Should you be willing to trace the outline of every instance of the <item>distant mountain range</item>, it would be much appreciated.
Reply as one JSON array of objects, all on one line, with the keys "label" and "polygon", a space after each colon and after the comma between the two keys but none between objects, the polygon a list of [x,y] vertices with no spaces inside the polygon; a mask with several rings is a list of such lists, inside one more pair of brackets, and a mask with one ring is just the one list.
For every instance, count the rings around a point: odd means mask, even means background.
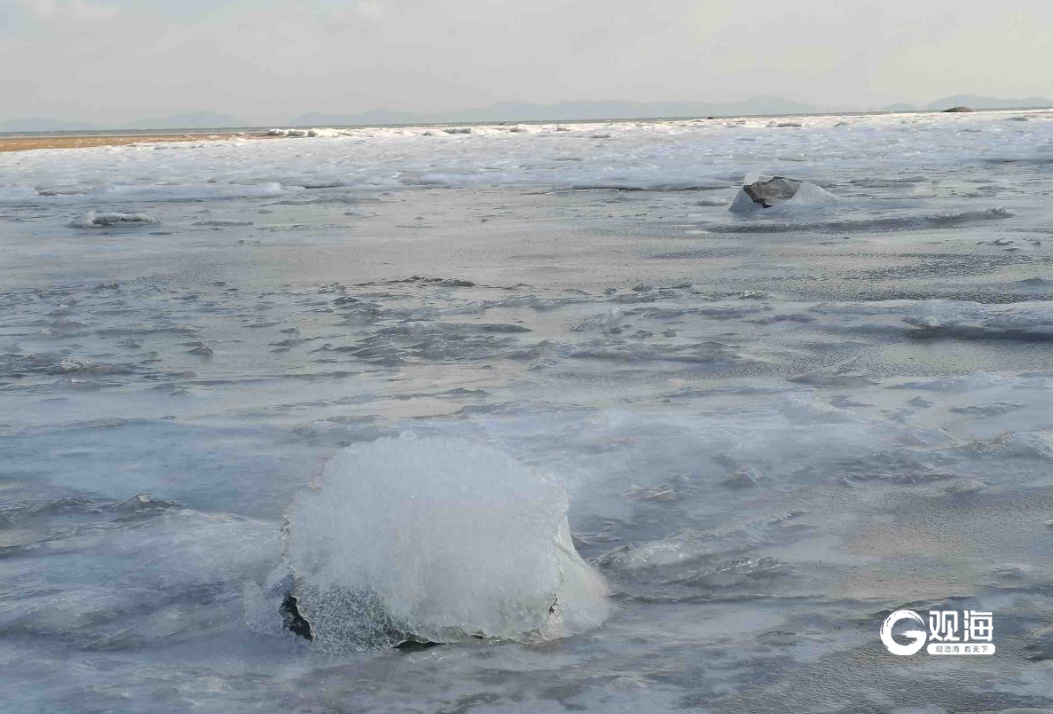
[{"label": "distant mountain range", "polygon": [[126,125],[121,128],[147,130],[170,129],[172,128],[189,129],[233,128],[252,126],[252,124],[240,118],[212,112],[194,112],[153,119],[141,119]]},{"label": "distant mountain range", "polygon": [[[593,120],[728,116],[816,114],[838,111],[860,111],[843,108],[821,107],[773,96],[763,95],[732,103],[685,102],[575,101],[546,104],[506,101],[485,108],[439,113],[422,113],[379,109],[353,114],[308,113],[293,118],[283,125],[301,127],[449,123]],[[106,130],[189,130],[246,128],[260,125],[233,116],[211,112],[196,112],[141,120],[122,125],[106,125],[41,118],[10,119],[0,122],[0,132],[52,132]],[[1053,107],[1053,100],[1037,97],[1006,99],[969,95],[945,97],[920,107],[909,104],[892,104],[881,109],[890,112],[939,111],[956,106],[966,106],[976,109],[1013,109]]]}]

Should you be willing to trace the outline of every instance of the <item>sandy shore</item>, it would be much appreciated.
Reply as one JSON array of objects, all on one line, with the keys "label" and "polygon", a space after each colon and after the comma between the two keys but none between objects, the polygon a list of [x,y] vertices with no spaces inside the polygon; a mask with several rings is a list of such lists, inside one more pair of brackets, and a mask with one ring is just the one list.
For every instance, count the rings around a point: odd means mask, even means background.
[{"label": "sandy shore", "polygon": [[80,148],[107,146],[118,146],[147,143],[180,142],[227,139],[236,136],[244,138],[266,138],[266,135],[240,132],[220,132],[218,133],[186,133],[159,135],[155,134],[131,135],[127,134],[113,135],[67,135],[8,137],[0,137],[0,153],[41,149]]}]

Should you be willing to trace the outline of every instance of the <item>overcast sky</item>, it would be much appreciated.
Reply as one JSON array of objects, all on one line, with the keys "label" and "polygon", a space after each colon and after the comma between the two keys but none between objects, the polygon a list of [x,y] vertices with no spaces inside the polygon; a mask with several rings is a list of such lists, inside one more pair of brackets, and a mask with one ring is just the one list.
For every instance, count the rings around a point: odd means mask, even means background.
[{"label": "overcast sky", "polygon": [[774,94],[827,107],[874,107],[901,101],[924,103],[943,96],[968,93],[1005,97],[1053,94],[1053,0],[968,1],[947,0],[481,0],[0,0],[0,119],[36,116],[107,123],[200,110],[228,113],[256,123],[279,122],[305,112],[352,113],[377,108],[431,112],[483,106],[502,99],[541,102],[580,99],[734,101],[758,94]]}]

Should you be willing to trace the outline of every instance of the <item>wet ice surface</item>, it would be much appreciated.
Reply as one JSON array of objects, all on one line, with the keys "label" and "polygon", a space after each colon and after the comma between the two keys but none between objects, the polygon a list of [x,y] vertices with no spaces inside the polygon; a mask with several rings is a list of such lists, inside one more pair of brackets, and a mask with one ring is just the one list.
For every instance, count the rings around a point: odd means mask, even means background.
[{"label": "wet ice surface", "polygon": [[[763,120],[482,128],[463,134],[421,129],[363,130],[341,137],[30,152],[0,156],[0,664],[0,708],[6,711],[659,711],[991,711],[1053,705],[1050,638],[1053,520],[1053,278],[1050,274],[1053,116],[1034,112],[941,116],[839,117]],[[269,624],[265,585],[283,557],[282,513],[343,447],[410,435],[495,448],[552,477],[570,496],[569,520],[576,548],[607,579],[614,611],[600,627],[572,637],[535,644],[476,640],[418,651],[327,652]],[[992,610],[998,654],[991,658],[893,658],[876,637],[886,612],[903,607]],[[755,173],[804,179],[839,199],[788,202],[742,214],[727,211],[744,176]],[[139,220],[76,221],[91,213]],[[483,571],[468,591],[487,593]]]}]

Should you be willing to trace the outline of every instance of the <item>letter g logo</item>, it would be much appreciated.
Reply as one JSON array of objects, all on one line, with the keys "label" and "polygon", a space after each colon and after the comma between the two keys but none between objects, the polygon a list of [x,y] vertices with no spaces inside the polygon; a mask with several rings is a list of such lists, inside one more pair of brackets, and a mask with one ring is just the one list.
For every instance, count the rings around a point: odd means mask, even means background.
[{"label": "letter g logo", "polygon": [[910,639],[912,643],[904,645],[898,643],[893,637],[892,631],[895,624],[904,619],[912,620],[924,626],[924,620],[917,612],[910,610],[901,610],[891,613],[885,620],[880,631],[881,640],[891,654],[902,656],[908,656],[916,654],[924,646],[926,639],[926,634],[924,630],[908,630],[901,634]]}]

